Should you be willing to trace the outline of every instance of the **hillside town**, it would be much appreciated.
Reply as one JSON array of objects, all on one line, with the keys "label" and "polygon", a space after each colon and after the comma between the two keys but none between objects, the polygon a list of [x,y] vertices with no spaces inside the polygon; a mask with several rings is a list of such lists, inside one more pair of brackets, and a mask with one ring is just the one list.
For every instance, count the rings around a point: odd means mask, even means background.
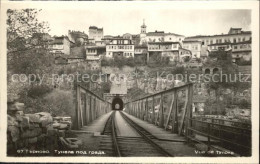
[{"label": "hillside town", "polygon": [[[140,26],[136,28],[139,33],[130,33],[126,30],[123,35],[111,35],[106,32],[106,27],[88,26],[87,32],[70,29],[67,34],[59,36],[49,34],[46,25],[38,21],[36,9],[14,10],[9,9],[7,13],[7,102],[8,127],[7,134],[8,141],[7,146],[8,154],[15,156],[20,155],[27,155],[17,151],[23,148],[32,150],[44,147],[55,155],[61,156],[54,150],[66,150],[82,148],[90,150],[87,146],[91,144],[94,135],[99,135],[104,128],[97,133],[92,128],[93,134],[83,134],[91,123],[99,118],[107,118],[98,120],[105,126],[109,112],[120,110],[133,112],[140,119],[149,121],[161,127],[166,131],[172,131],[180,129],[178,134],[186,135],[188,124],[185,120],[189,109],[191,119],[205,124],[192,124],[195,126],[194,133],[203,128],[204,136],[194,135],[188,136],[205,142],[210,141],[208,133],[217,136],[218,144],[228,149],[231,142],[231,150],[235,152],[237,146],[232,146],[232,141],[226,144],[226,139],[231,140],[227,137],[236,137],[238,133],[235,129],[229,134],[230,129],[235,127],[239,129],[239,134],[249,133],[245,136],[248,150],[244,152],[239,146],[239,153],[249,156],[251,152],[251,95],[252,35],[251,31],[245,31],[239,27],[230,27],[225,33],[212,35],[204,35],[186,36],[162,29],[158,29],[154,31],[149,31],[149,24],[140,20]],[[72,129],[82,130],[78,127],[83,127],[83,131],[73,133]],[[236,144],[245,138],[236,138]],[[223,125],[225,128],[221,134],[219,132]],[[24,23],[25,19],[32,20],[28,23]],[[200,143],[194,146],[201,147]],[[179,125],[178,120],[183,120]],[[214,129],[216,125],[220,126]]]},{"label": "hillside town", "polygon": [[[142,77],[132,77],[128,78],[125,84],[120,84],[125,87],[116,87],[118,92],[126,95],[130,89],[137,87],[143,93],[138,95],[154,93],[189,82],[177,79],[172,82],[167,81],[165,77],[155,77],[151,72],[156,72],[169,71],[181,68],[182,69],[180,73],[185,74],[190,73],[212,75],[221,72],[223,68],[220,64],[214,64],[215,58],[209,55],[220,52],[228,54],[233,69],[232,73],[242,72],[244,74],[251,74],[251,46],[252,36],[251,31],[244,31],[240,28],[231,27],[225,34],[208,35],[186,36],[170,32],[161,31],[147,32],[148,27],[143,19],[139,34],[134,34],[126,33],[118,36],[104,35],[104,28],[89,25],[88,34],[83,31],[79,31],[69,30],[67,35],[57,36],[51,36],[48,34],[41,34],[41,36],[47,44],[48,48],[54,59],[55,69],[62,69],[64,73],[68,73],[68,69],[75,69],[77,72],[79,67],[84,71],[97,72],[101,72],[109,77],[110,75],[117,76],[120,74],[125,74],[138,71],[151,73],[149,79]],[[194,107],[196,111],[205,112],[205,105],[209,97],[214,97],[214,89],[208,92],[209,86],[204,82],[197,80],[194,83],[195,92]],[[250,87],[238,91],[232,98],[233,103],[235,98],[238,101],[246,99],[247,105],[242,109],[236,108],[226,109],[224,113],[231,115],[239,115],[250,116],[250,111],[249,107],[250,101]],[[101,88],[105,89],[100,82],[89,82],[88,87],[98,93]],[[225,99],[225,96],[232,93],[232,89],[226,87],[225,91],[221,91],[220,99]],[[102,96],[113,91],[110,83],[102,93]],[[62,87],[63,84],[57,79],[55,86]],[[220,113],[211,109],[205,113]],[[73,88],[74,83],[70,83],[70,88]],[[173,73],[177,75],[178,71]]]},{"label": "hillside town", "polygon": [[[143,63],[148,63],[154,55],[169,57],[170,63],[175,63],[184,64],[185,66],[194,68],[203,66],[201,62],[196,62],[198,58],[203,62],[207,60],[209,53],[219,50],[230,51],[232,55],[232,62],[236,64],[249,62],[247,65],[250,65],[251,55],[251,31],[243,31],[242,28],[233,28],[232,26],[226,34],[220,34],[205,36],[185,36],[169,32],[160,31],[148,32],[144,21],[140,29],[140,34],[133,34],[127,33],[118,36],[104,35],[104,29],[93,26],[89,26],[89,35],[83,32],[70,30],[68,31],[68,35],[60,36],[55,36],[51,38],[50,47],[52,49],[52,53],[56,56],[55,61],[56,64],[67,64],[85,62],[90,64],[90,70],[101,69],[101,60],[105,58],[113,58],[116,56],[129,58],[129,57],[141,59]],[[79,50],[84,48],[84,52]]]}]

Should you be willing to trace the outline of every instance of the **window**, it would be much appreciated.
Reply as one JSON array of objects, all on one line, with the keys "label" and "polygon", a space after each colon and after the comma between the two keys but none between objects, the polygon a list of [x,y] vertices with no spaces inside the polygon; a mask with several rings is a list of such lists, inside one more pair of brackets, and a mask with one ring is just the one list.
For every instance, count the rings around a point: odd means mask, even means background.
[{"label": "window", "polygon": [[234,46],[234,49],[237,49],[237,46]]},{"label": "window", "polygon": [[241,42],[241,38],[238,38],[238,42]]},{"label": "window", "polygon": [[213,44],[213,40],[210,40],[210,44]]},{"label": "window", "polygon": [[236,38],[233,38],[233,43],[236,43]]},{"label": "window", "polygon": [[243,37],[243,41],[245,41],[245,37]]}]

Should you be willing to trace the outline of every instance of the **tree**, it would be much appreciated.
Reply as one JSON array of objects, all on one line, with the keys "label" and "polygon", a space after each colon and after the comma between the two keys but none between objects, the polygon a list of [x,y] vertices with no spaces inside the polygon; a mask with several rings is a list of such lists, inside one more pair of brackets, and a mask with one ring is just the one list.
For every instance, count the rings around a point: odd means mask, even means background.
[{"label": "tree", "polygon": [[[34,88],[34,84],[39,82],[39,78],[45,77],[42,84],[49,83],[50,77],[53,70],[54,70],[52,66],[54,62],[53,56],[50,54],[49,47],[49,42],[51,41],[51,37],[48,33],[49,29],[47,22],[40,22],[37,17],[39,10],[33,9],[26,9],[16,10],[8,9],[7,13],[7,67],[9,72],[7,77],[8,81],[8,98],[12,99],[9,94],[11,90],[12,86],[16,85],[23,86],[17,91],[16,95],[35,96],[29,94],[40,92],[45,90],[45,85],[37,86],[39,87]],[[36,75],[33,83],[29,84],[28,83],[20,85],[22,82],[12,82],[10,77],[14,74],[24,74],[28,76],[30,74]],[[33,92],[29,92],[30,90],[33,89]]]},{"label": "tree", "polygon": [[49,52],[48,45],[52,38],[48,34],[49,28],[47,22],[41,22],[37,19],[37,15],[40,10],[32,9],[27,9],[17,10],[7,9],[7,49],[8,69],[13,71],[13,73],[23,73],[27,75],[34,73],[44,73],[48,72],[52,70],[50,67],[53,61],[53,59]]}]

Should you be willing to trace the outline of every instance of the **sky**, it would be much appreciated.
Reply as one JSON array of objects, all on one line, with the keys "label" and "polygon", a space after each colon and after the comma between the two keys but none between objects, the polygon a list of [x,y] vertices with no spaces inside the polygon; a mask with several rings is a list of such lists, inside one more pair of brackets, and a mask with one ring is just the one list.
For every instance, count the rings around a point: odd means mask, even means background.
[{"label": "sky", "polygon": [[239,27],[243,30],[251,30],[251,10],[236,10],[232,9],[226,10],[201,10],[195,9],[191,10],[187,9],[183,10],[177,9],[137,9],[125,8],[124,10],[117,8],[110,9],[105,7],[103,10],[99,9],[90,9],[86,10],[82,9],[76,10],[72,10],[68,9],[64,10],[59,10],[43,9],[38,15],[39,20],[47,21],[51,27],[50,35],[67,35],[69,30],[83,31],[88,34],[88,30],[89,26],[96,26],[104,29],[104,35],[121,35],[125,33],[138,34],[140,33],[140,28],[145,18],[145,23],[147,26],[147,32],[151,32],[156,30],[180,34],[185,36],[204,35],[212,35],[216,34],[227,33],[230,27]]}]

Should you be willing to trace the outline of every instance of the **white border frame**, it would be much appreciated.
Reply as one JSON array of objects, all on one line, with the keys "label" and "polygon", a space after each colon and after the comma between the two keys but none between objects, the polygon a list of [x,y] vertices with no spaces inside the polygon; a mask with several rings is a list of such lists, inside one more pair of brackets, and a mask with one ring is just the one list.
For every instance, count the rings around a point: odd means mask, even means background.
[{"label": "white border frame", "polygon": [[[1,52],[0,59],[1,62],[0,67],[1,72],[0,99],[0,142],[0,162],[72,162],[74,163],[78,162],[121,163],[258,163],[259,157],[259,90],[259,23],[259,1],[183,1],[185,2],[176,1],[108,1],[99,2],[101,1],[61,1],[36,1],[38,2],[32,1],[1,1],[1,13],[0,48]],[[115,8],[120,7],[135,8],[152,7],[169,9],[249,9],[253,12],[251,14],[252,42],[252,143],[252,157],[216,157],[159,157],[123,157],[119,158],[115,157],[39,157],[6,157],[6,145],[7,111],[7,101],[6,58],[6,10],[9,8],[15,8],[19,9],[24,8],[55,9],[55,10],[68,9],[85,9],[94,7],[98,10],[106,7]]]}]

